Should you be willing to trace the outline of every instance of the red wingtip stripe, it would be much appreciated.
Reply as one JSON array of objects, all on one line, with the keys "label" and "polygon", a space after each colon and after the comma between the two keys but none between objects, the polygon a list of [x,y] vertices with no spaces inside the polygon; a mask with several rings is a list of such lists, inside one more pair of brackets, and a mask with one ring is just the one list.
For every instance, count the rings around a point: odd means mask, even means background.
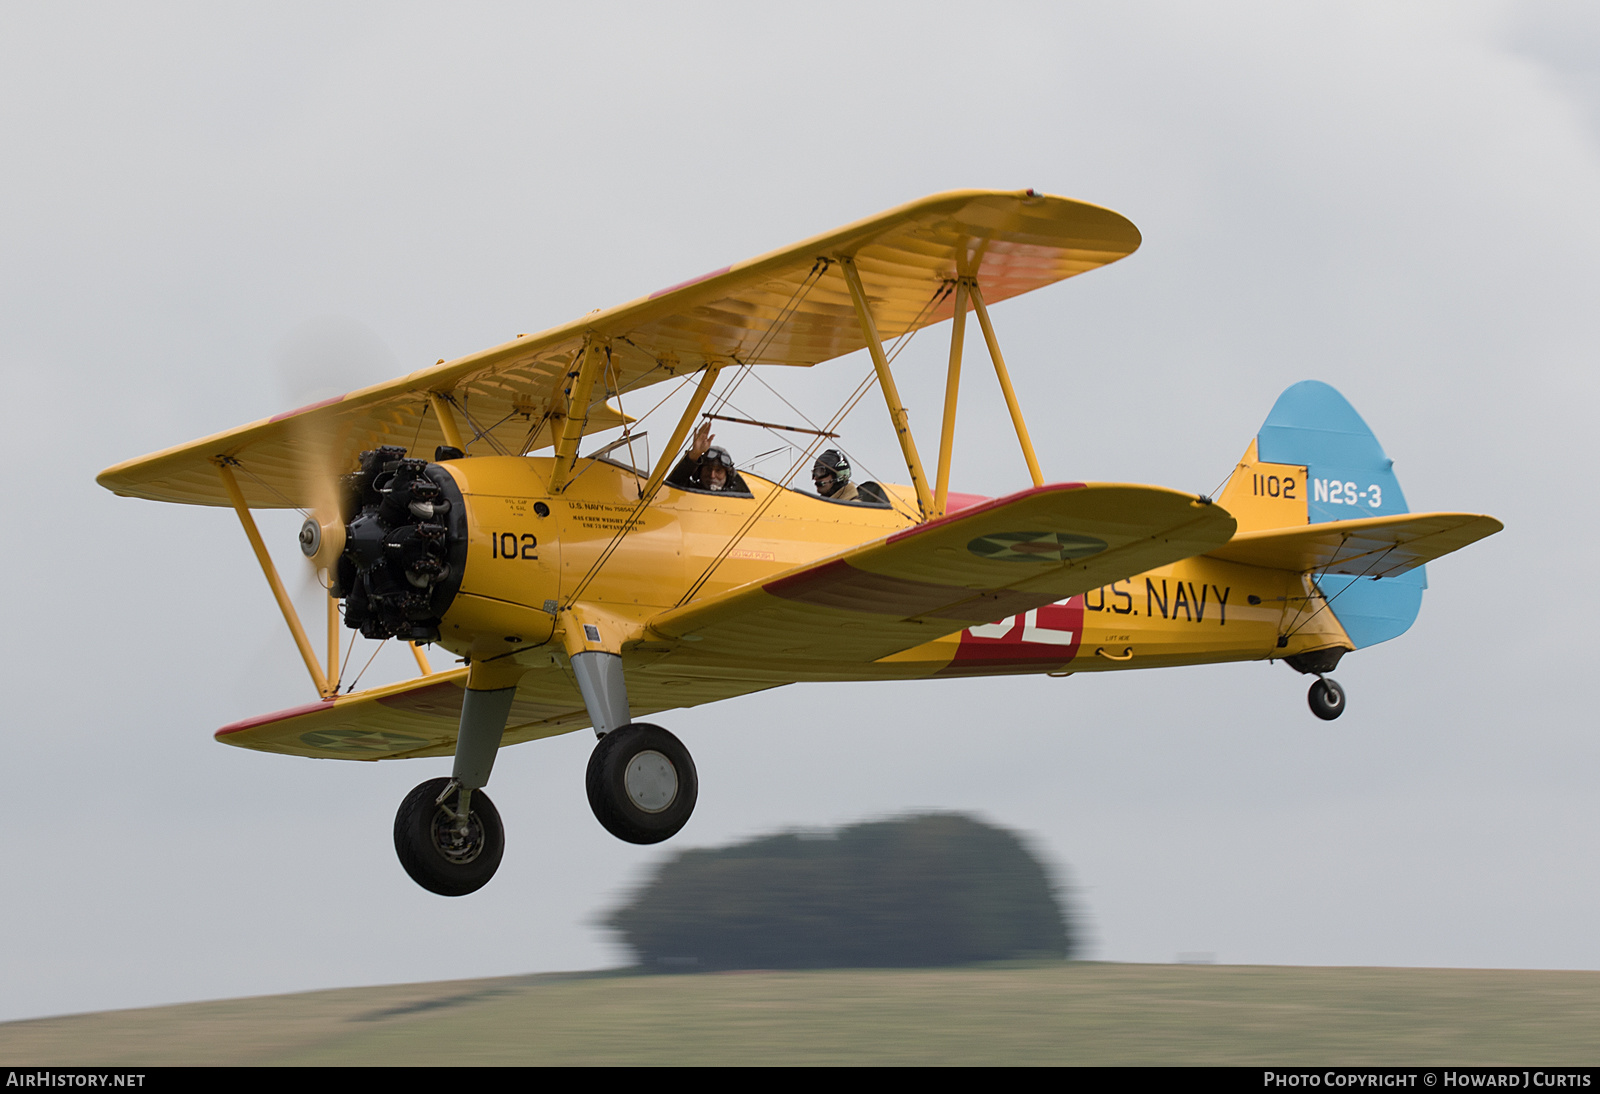
[{"label": "red wingtip stripe", "polygon": [[214,738],[220,738],[225,735],[234,733],[331,708],[333,700],[327,699],[318,702],[254,717],[227,725],[215,731]]},{"label": "red wingtip stripe", "polygon": [[732,267],[730,265],[651,293],[648,299],[655,299],[670,293],[716,277],[729,271]]},{"label": "red wingtip stripe", "polygon": [[324,407],[336,404],[344,400],[345,394],[336,396],[306,405],[274,416],[269,419],[270,422],[277,422]]}]

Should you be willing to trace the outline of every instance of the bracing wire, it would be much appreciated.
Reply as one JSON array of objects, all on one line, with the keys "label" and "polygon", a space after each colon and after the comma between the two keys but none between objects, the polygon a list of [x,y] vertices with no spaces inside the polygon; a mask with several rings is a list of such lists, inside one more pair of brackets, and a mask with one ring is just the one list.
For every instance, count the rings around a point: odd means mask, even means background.
[{"label": "bracing wire", "polygon": [[366,663],[346,690],[346,694],[350,694],[357,685],[364,674],[371,665],[380,651],[387,643],[388,639],[383,639],[376,647]]},{"label": "bracing wire", "polygon": [[[741,367],[733,382],[711,408],[714,412],[724,405],[746,376],[753,372],[752,360],[765,350],[775,338],[778,331],[793,315],[831,263],[829,259],[819,258],[779,312],[745,361],[729,356]],[[567,604],[575,601],[614,553],[628,532],[633,529],[644,513],[646,500],[642,496],[639,503],[617,531],[567,599]],[[672,453],[664,453],[663,458],[670,458]]]},{"label": "bracing wire", "polygon": [[[332,688],[336,693],[343,680],[344,675],[348,667],[350,655],[353,651],[354,642],[359,632],[352,628],[348,642],[339,663],[340,673],[339,678],[333,681]],[[339,610],[342,618],[344,611],[344,605],[340,601]]]},{"label": "bracing wire", "polygon": [[[955,281],[941,283],[921,309],[891,345],[885,354],[886,362],[891,363],[923,327],[923,320],[945,299],[954,291]],[[817,423],[764,379],[759,373],[751,373],[759,383],[810,426],[817,429]],[[839,447],[853,464],[861,467],[870,478],[877,478],[876,472],[851,454],[840,442]],[[890,503],[898,511],[915,519],[917,515],[902,508],[898,501],[891,498]],[[864,389],[849,401],[845,414],[852,410],[864,393]],[[729,406],[743,414],[747,413],[732,404],[730,399],[724,398],[721,406]]]},{"label": "bracing wire", "polygon": [[286,507],[294,509],[303,515],[309,517],[311,513],[309,508],[297,504],[274,486],[254,473],[250,468],[236,458],[227,458],[228,466],[235,468],[243,472],[254,482],[284,502]]},{"label": "bracing wire", "polygon": [[753,374],[753,368],[765,351],[769,348],[781,329],[798,310],[804,299],[819,281],[831,264],[831,260],[819,257],[803,280],[796,288],[749,352],[741,354],[738,350],[728,356],[741,368],[733,380],[716,399],[710,410],[715,413],[728,403],[747,377]]},{"label": "bracing wire", "polygon": [[474,429],[474,437],[464,443],[469,449],[471,444],[480,439],[486,440],[499,455],[510,455],[508,451],[491,432],[518,413],[515,409],[486,429],[477,423],[467,406],[467,399],[458,400],[451,399],[452,403],[460,410],[470,426]]},{"label": "bracing wire", "polygon": [[431,402],[424,400],[414,433],[413,439],[407,450],[414,450],[420,437],[420,431],[431,409]]},{"label": "bracing wire", "polygon": [[[677,603],[680,607],[695,596],[776,499],[781,489],[786,488],[800,468],[814,458],[815,451],[826,439],[824,434],[836,432],[839,426],[877,379],[876,366],[872,370],[828,423],[808,445],[775,489],[771,490]],[[893,348],[896,355],[921,327],[921,321],[953,288],[952,284],[942,283],[896,341]],[[785,400],[798,414],[815,428],[817,424]],[[886,361],[893,359],[886,353]]]},{"label": "bracing wire", "polygon": [[[1401,545],[1396,543],[1375,556],[1372,562],[1348,584],[1331,597],[1322,595],[1319,582],[1329,574],[1327,569],[1312,577],[1313,586],[1317,591],[1321,601],[1317,607],[1283,636],[1286,641],[1303,630],[1324,610],[1331,610],[1331,604],[1358,581],[1368,577],[1374,568],[1378,565]],[[1330,566],[1337,562],[1336,558],[1330,561]],[[1341,540],[1341,547],[1348,538]]]},{"label": "bracing wire", "polygon": [[876,380],[875,368],[862,382],[823,430],[810,442],[782,480],[778,481],[721,549],[718,554],[674,606],[682,606],[695,597],[738,544],[764,515],[800,469],[814,458],[816,450],[826,439],[821,432],[832,432]]},{"label": "bracing wire", "polygon": [[[842,422],[871,388],[877,379],[875,370],[868,377],[866,381],[848,398],[842,413],[837,418],[837,422]],[[839,446],[841,451],[845,451],[846,456],[851,459],[853,464],[860,466],[871,476],[875,475],[865,464],[855,460],[844,448],[843,443],[837,440],[837,436],[827,438],[827,433],[831,431],[815,428],[815,424],[801,412],[795,411],[813,425],[815,433],[821,438],[826,438]],[[889,504],[897,511],[915,520],[918,514],[905,509],[897,499],[889,496]],[[760,426],[775,439],[784,440],[781,434],[773,427],[764,424]],[[732,408],[742,414],[748,413],[730,402],[725,402],[724,406]],[[787,443],[783,446],[798,451],[798,446]],[[793,478],[793,470],[785,480],[786,483]],[[772,452],[762,454],[762,456],[770,455]],[[775,449],[771,451],[775,452],[782,449]]]}]

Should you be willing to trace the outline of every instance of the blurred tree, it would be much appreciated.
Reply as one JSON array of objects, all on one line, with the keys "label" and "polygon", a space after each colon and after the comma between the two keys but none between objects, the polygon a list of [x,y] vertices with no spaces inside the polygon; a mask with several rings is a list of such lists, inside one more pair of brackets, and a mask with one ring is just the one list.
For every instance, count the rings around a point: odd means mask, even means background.
[{"label": "blurred tree", "polygon": [[1069,957],[1074,943],[1047,872],[1016,834],[963,815],[938,814],[854,825],[832,832],[776,835],[725,848],[688,851],[665,863],[607,922],[634,951],[641,966],[708,969],[935,966],[1030,956]]}]

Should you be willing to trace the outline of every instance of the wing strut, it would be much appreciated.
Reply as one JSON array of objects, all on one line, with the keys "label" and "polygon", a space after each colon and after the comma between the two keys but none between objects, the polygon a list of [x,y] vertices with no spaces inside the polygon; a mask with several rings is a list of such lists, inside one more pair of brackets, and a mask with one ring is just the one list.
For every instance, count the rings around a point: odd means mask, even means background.
[{"label": "wing strut", "polygon": [[723,365],[711,364],[704,369],[701,379],[666,446],[659,457],[634,509],[578,584],[566,598],[568,606],[575,603],[601,568],[610,558],[623,538],[635,525],[655,497],[686,439],[693,422],[711,391]]},{"label": "wing strut", "polygon": [[677,460],[679,451],[687,439],[695,418],[704,404],[723,366],[719,364],[710,364],[704,369],[702,378],[660,456],[641,494],[639,505],[639,512],[648,505],[659,489],[673,463]]},{"label": "wing strut", "polygon": [[[282,583],[231,469],[229,463],[218,463],[218,471],[259,563],[320,696],[325,699],[332,698],[329,681],[320,664],[294,607]],[[330,624],[330,640],[335,632]]]},{"label": "wing strut", "polygon": [[907,413],[898,395],[853,257],[840,257],[839,263],[845,279],[890,413],[919,502],[922,521],[935,517],[935,504],[910,430]]},{"label": "wing strut", "polygon": [[428,400],[438,420],[446,444],[465,453],[465,448],[452,412],[447,401],[449,395],[430,391],[428,395]]},{"label": "wing strut", "polygon": [[594,384],[610,352],[609,345],[602,346],[600,340],[592,335],[587,338],[578,369],[568,374],[566,420],[557,444],[549,489],[553,495],[563,491],[576,462],[579,443],[587,427],[589,414],[588,404]]},{"label": "wing strut", "polygon": [[935,519],[946,515],[949,476],[957,409],[960,372],[965,333],[967,302],[967,284],[965,280],[958,280],[954,292],[954,308],[940,451],[935,490]]},{"label": "wing strut", "polygon": [[431,666],[421,646],[416,641],[407,643],[421,672],[425,676],[434,674]]},{"label": "wing strut", "polygon": [[967,281],[973,305],[978,318],[1025,458],[1035,487],[1041,486],[1044,481],[1019,404],[1012,385],[977,281],[973,278]]},{"label": "wing strut", "polygon": [[330,694],[336,693],[339,685],[340,675],[340,618],[338,608],[338,600],[332,595],[331,589],[327,599],[326,611],[327,647],[327,662],[326,679]]}]

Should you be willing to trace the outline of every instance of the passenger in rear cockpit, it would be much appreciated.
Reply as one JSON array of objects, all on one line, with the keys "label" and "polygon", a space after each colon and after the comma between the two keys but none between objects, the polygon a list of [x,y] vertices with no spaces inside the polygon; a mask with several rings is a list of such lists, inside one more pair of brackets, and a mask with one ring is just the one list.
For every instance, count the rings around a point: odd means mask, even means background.
[{"label": "passenger in rear cockpit", "polygon": [[856,487],[850,480],[852,469],[848,459],[838,450],[830,449],[823,452],[815,462],[812,473],[813,483],[819,495],[836,501],[855,502],[862,500]]},{"label": "passenger in rear cockpit", "polygon": [[815,462],[812,473],[813,483],[819,495],[833,501],[872,505],[888,505],[887,495],[879,484],[869,481],[861,483],[859,487],[851,481],[852,468],[847,458],[838,450],[829,449],[823,452]]}]

